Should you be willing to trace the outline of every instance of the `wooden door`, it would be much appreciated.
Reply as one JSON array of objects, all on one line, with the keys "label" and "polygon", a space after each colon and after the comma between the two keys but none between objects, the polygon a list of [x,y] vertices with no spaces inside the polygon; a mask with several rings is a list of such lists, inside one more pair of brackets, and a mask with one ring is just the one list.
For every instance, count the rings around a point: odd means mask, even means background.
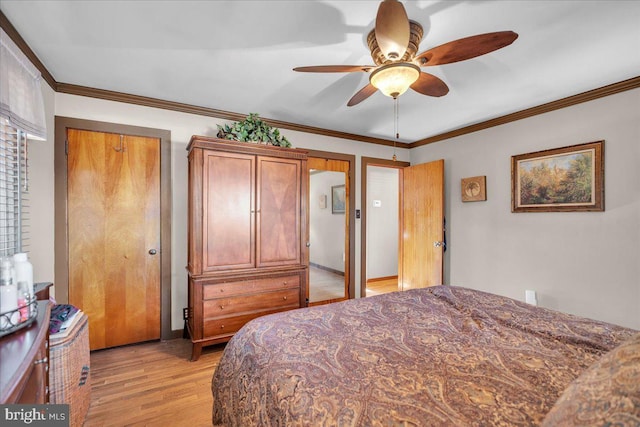
[{"label": "wooden door", "polygon": [[257,176],[256,209],[257,213],[256,234],[256,267],[262,267],[288,265],[299,265],[301,261],[300,234],[301,227],[301,186],[301,168],[299,160],[284,159],[259,156],[257,160]]},{"label": "wooden door", "polygon": [[203,217],[203,273],[214,271],[255,267],[255,156],[250,155],[203,150],[202,208],[204,212],[200,213]]},{"label": "wooden door", "polygon": [[442,244],[444,236],[444,159],[433,162],[406,167],[402,170],[401,213],[400,222],[401,226],[399,264],[399,288],[403,290],[439,285],[443,283],[443,248]]},{"label": "wooden door", "polygon": [[90,346],[92,350],[151,340],[160,338],[160,139],[67,129],[68,159],[67,163],[68,189],[69,303],[78,307],[88,315]]}]

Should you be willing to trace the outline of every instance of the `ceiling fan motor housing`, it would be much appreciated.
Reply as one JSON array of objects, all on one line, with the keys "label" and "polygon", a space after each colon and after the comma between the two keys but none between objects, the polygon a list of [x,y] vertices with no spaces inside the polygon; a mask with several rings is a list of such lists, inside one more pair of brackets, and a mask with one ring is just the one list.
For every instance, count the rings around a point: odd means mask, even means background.
[{"label": "ceiling fan motor housing", "polygon": [[410,39],[405,53],[401,59],[392,59],[385,57],[378,45],[375,35],[375,29],[371,30],[367,37],[367,41],[371,54],[373,60],[376,65],[381,65],[396,62],[409,62],[413,59],[417,52],[423,36],[424,32],[422,25],[415,21],[409,19],[410,29]]}]

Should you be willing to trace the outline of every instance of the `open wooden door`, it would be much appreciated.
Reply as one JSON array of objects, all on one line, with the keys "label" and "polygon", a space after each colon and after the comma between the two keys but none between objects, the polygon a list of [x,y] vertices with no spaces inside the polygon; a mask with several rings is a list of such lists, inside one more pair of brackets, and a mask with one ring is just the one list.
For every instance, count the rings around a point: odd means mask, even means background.
[{"label": "open wooden door", "polygon": [[400,223],[401,232],[399,245],[399,289],[404,290],[439,285],[443,283],[444,219],[444,159],[436,161],[407,167],[402,170],[400,212],[401,216]]}]

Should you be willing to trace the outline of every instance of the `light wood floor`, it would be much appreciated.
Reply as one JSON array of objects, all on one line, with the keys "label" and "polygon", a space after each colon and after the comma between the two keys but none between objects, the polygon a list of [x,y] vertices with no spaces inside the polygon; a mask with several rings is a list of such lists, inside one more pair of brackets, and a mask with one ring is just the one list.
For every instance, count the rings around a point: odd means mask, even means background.
[{"label": "light wood floor", "polygon": [[379,279],[367,280],[366,285],[366,295],[370,296],[397,291],[398,291],[398,281],[397,277],[392,277],[384,279]]},{"label": "light wood floor", "polygon": [[[91,403],[84,426],[155,426],[188,427],[211,426],[212,403],[211,388],[211,379],[222,355],[224,344],[204,348],[202,355],[197,362],[188,361],[191,355],[191,341],[184,339],[177,339],[163,342],[153,342],[91,352]],[[367,282],[367,296],[390,292],[397,290],[397,278]]]},{"label": "light wood floor", "polygon": [[211,386],[212,375],[220,359],[224,345],[205,347],[199,360],[195,362],[189,361],[191,353],[191,341],[183,339],[178,339],[162,342],[153,342],[92,352],[90,357],[91,365],[91,403],[84,426],[155,426],[188,427],[211,426],[212,405]]}]

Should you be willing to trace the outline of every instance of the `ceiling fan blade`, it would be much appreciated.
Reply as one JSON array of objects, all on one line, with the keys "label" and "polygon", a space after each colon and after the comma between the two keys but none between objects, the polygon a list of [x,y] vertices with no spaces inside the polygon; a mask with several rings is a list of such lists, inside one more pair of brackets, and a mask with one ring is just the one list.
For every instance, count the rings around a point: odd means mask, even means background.
[{"label": "ceiling fan blade", "polygon": [[439,78],[433,75],[423,72],[422,71],[419,77],[410,87],[415,91],[425,95],[436,97],[440,97],[446,95],[449,91],[449,89],[445,82]]},{"label": "ceiling fan blade", "polygon": [[384,0],[380,5],[377,13],[375,25],[375,37],[381,52],[387,58],[392,60],[399,59],[403,56],[409,43],[410,37],[410,27],[409,20],[404,7],[398,0]]},{"label": "ceiling fan blade", "polygon": [[477,57],[499,49],[509,45],[518,38],[518,34],[512,31],[502,31],[477,35],[464,38],[453,41],[428,50],[416,56],[414,62],[420,66],[429,66],[453,63]]},{"label": "ceiling fan blade", "polygon": [[302,72],[368,72],[377,67],[373,66],[353,65],[327,65],[323,66],[313,66],[297,67],[292,70]]},{"label": "ceiling fan blade", "polygon": [[353,106],[358,104],[366,99],[378,90],[378,89],[370,83],[361,89],[351,98],[347,104],[348,107]]}]

